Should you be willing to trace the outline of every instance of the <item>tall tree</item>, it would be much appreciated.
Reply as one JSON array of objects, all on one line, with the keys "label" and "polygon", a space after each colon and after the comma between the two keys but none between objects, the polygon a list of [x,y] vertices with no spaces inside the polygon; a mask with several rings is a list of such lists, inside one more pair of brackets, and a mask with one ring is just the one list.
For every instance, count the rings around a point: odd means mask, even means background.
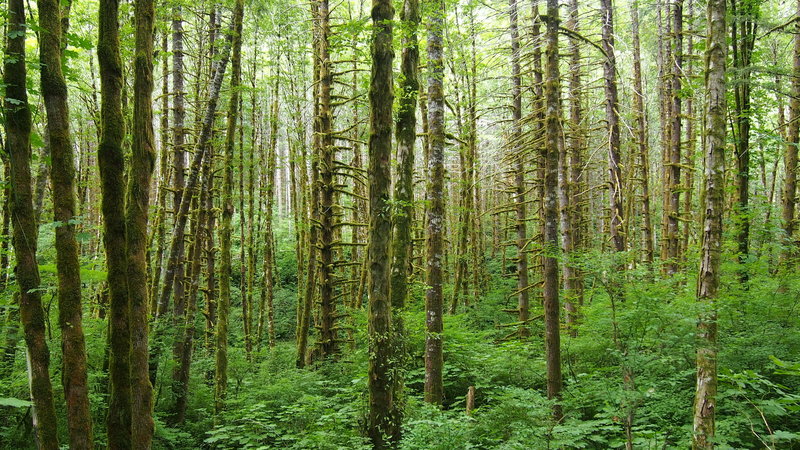
[{"label": "tall tree", "polygon": [[67,418],[70,447],[77,449],[93,449],[92,424],[88,394],[87,360],[82,322],[80,263],[78,257],[78,245],[75,235],[76,208],[75,201],[75,158],[70,131],[67,88],[62,69],[62,18],[61,3],[56,0],[39,0],[38,5],[40,32],[41,90],[46,110],[48,139],[52,166],[50,174],[53,197],[53,215],[57,225],[55,230],[56,258],[58,277],[59,322],[62,333],[63,373],[62,379],[67,407]]},{"label": "tall tree", "polygon": [[616,63],[614,37],[613,5],[611,0],[601,0],[602,36],[602,49],[605,54],[603,61],[604,84],[606,99],[605,108],[608,137],[608,167],[609,181],[610,231],[613,248],[618,252],[624,251],[626,246],[623,231],[623,208],[622,197],[623,193],[620,151],[619,102],[616,75]]},{"label": "tall tree", "polygon": [[[530,317],[529,303],[528,257],[526,248],[528,243],[527,230],[527,207],[526,196],[527,188],[525,182],[526,169],[524,164],[525,158],[525,153],[520,145],[522,141],[522,100],[519,33],[517,0],[509,0],[509,10],[511,45],[512,116],[511,157],[514,162],[514,187],[513,202],[514,200],[517,258],[516,266],[517,272],[517,285],[519,333],[522,338],[529,335],[528,321]],[[534,18],[537,23],[539,18]]]},{"label": "tall tree", "polygon": [[[783,261],[789,260],[795,253],[796,249],[794,237],[796,222],[795,217],[797,186],[798,148],[800,144],[800,21],[796,21],[795,26],[793,60],[793,76],[791,80],[791,94],[787,138],[784,156],[785,172],[782,203],[782,219],[785,236],[784,250],[782,256]],[[796,7],[797,14],[800,14],[800,0],[798,0]]]},{"label": "tall tree", "polygon": [[131,449],[131,385],[130,362],[131,339],[129,322],[130,308],[127,286],[127,258],[125,214],[123,141],[125,132],[125,124],[122,112],[122,87],[123,83],[119,39],[118,0],[101,0],[99,7],[98,55],[101,84],[101,138],[98,150],[98,161],[101,184],[101,208],[103,219],[103,238],[106,256],[107,274],[109,289],[109,370],[110,392],[107,424],[108,445],[110,449]]},{"label": "tall tree", "polygon": [[635,138],[638,149],[642,195],[642,216],[643,222],[642,226],[644,245],[644,261],[648,264],[654,263],[654,253],[653,230],[651,215],[649,151],[646,114],[644,98],[645,93],[642,80],[641,53],[639,26],[639,1],[635,0],[631,6],[631,21],[633,48],[633,77],[635,128]]},{"label": "tall tree", "polygon": [[[750,162],[751,107],[752,73],[753,56],[756,40],[757,23],[760,12],[760,2],[752,0],[731,0],[731,20],[730,24],[732,60],[736,75],[733,85],[734,97],[732,134],[734,138],[736,163],[737,219],[737,243],[740,263],[745,265],[749,256],[750,212],[749,208]],[[745,282],[749,279],[747,267],[742,267],[739,272],[740,280]]]},{"label": "tall tree", "polygon": [[724,186],[726,130],[726,63],[727,45],[726,0],[709,0],[707,4],[707,31],[705,62],[705,87],[707,92],[706,127],[704,147],[705,155],[705,188],[703,207],[703,226],[697,298],[701,305],[701,311],[698,323],[698,344],[696,356],[696,389],[694,403],[693,436],[692,445],[694,449],[714,449],[717,382],[717,319],[715,303],[719,291],[724,199]]},{"label": "tall tree", "polygon": [[554,405],[554,415],[557,420],[561,418],[562,413],[559,401],[562,387],[560,345],[560,325],[558,253],[559,249],[558,234],[558,211],[559,207],[557,193],[558,187],[559,149],[561,137],[560,75],[559,70],[558,35],[560,25],[558,0],[547,0],[546,33],[546,69],[544,90],[546,98],[545,147],[545,175],[544,182],[545,188],[543,236],[545,248],[543,273],[544,279],[543,295],[544,301],[546,362],[547,372],[547,398],[557,401]]},{"label": "tall tree", "polygon": [[[403,45],[401,66],[402,72],[399,82],[402,95],[398,100],[398,107],[396,123],[396,131],[398,167],[394,195],[396,206],[396,212],[393,217],[391,284],[391,300],[394,311],[400,311],[404,306],[408,291],[408,277],[410,273],[410,248],[412,244],[413,192],[413,173],[415,160],[416,124],[417,99],[419,92],[419,82],[418,75],[419,53],[417,31],[420,21],[418,0],[404,0],[401,16],[404,25],[402,36]],[[396,316],[395,323],[400,318]]]},{"label": "tall tree", "polygon": [[148,243],[147,231],[151,178],[155,160],[152,104],[153,78],[154,22],[155,11],[154,0],[136,0],[134,12],[135,24],[135,46],[133,104],[133,123],[131,163],[128,179],[125,223],[128,261],[127,268],[128,293],[130,306],[131,353],[130,357],[132,400],[131,442],[133,448],[150,448],[154,430],[153,413],[153,389],[149,376],[148,324],[149,320],[147,270],[146,256]]},{"label": "tall tree", "polygon": [[443,318],[443,293],[442,288],[444,263],[444,223],[445,219],[444,202],[444,148],[445,144],[444,99],[444,54],[443,50],[444,24],[446,16],[444,0],[437,0],[432,3],[430,12],[427,49],[428,55],[428,117],[430,152],[427,175],[427,199],[429,203],[426,220],[427,234],[427,278],[426,305],[425,381],[424,385],[425,401],[439,405],[443,399],[443,348],[442,344]]},{"label": "tall tree", "polygon": [[28,354],[30,389],[34,406],[33,413],[38,447],[44,449],[58,449],[57,422],[49,373],[49,352],[45,332],[45,316],[41,301],[40,280],[36,256],[37,250],[38,226],[33,204],[33,186],[30,166],[31,158],[31,113],[26,86],[26,59],[25,42],[26,32],[24,0],[8,0],[8,31],[4,62],[3,80],[6,90],[4,100],[6,147],[10,164],[13,229],[12,237],[16,264],[15,273],[20,292],[19,309]]},{"label": "tall tree", "polygon": [[[185,117],[184,58],[183,40],[184,36],[181,4],[176,4],[172,12],[173,16],[171,21],[172,35],[172,60],[173,66],[172,81],[173,101],[172,172],[173,214],[176,221],[178,217],[185,185]],[[185,244],[184,239],[184,227],[176,227],[172,237],[176,254],[174,258],[169,258],[166,269],[164,284],[158,300],[157,316],[163,315],[168,311],[170,295],[174,294],[176,300],[184,295],[184,270],[183,257]]]},{"label": "tall tree", "polygon": [[681,114],[683,93],[681,89],[683,76],[683,0],[674,0],[673,5],[672,21],[673,47],[670,53],[672,57],[670,64],[671,85],[670,89],[671,97],[669,135],[668,146],[665,150],[664,173],[664,187],[665,191],[663,217],[664,215],[664,234],[661,255],[664,265],[664,271],[667,275],[671,275],[678,271],[679,244],[680,195],[683,188],[680,184],[682,136],[681,132],[682,120]]},{"label": "tall tree", "polygon": [[393,375],[393,420],[401,423],[403,378],[403,365],[406,361],[406,349],[403,342],[405,332],[402,314],[405,307],[412,265],[413,247],[412,235],[414,211],[414,174],[417,119],[416,112],[420,87],[418,70],[419,58],[418,29],[420,21],[419,0],[404,0],[401,14],[402,26],[402,52],[400,86],[401,95],[398,102],[395,136],[397,143],[398,170],[394,193],[396,208],[392,220],[392,230],[390,287],[391,303],[393,312],[392,325],[396,338],[394,347],[396,365]]},{"label": "tall tree", "polygon": [[[239,87],[241,83],[241,50],[242,44],[243,0],[236,0],[233,18],[232,34],[231,77],[230,84],[232,88],[230,96],[223,167],[223,196],[220,262],[220,291],[218,309],[218,320],[216,326],[216,363],[215,386],[215,412],[218,416],[224,407],[227,388],[227,363],[228,316],[230,308],[231,260],[231,221],[233,214],[232,192],[233,186],[233,158],[235,138],[239,109]],[[212,87],[218,97],[219,87],[216,83],[221,84],[221,74],[224,70],[224,66],[217,68],[215,83]],[[208,136],[213,122],[213,111],[208,118]]]},{"label": "tall tree", "polygon": [[392,137],[392,120],[394,93],[393,78],[393,26],[394,10],[391,0],[373,0],[372,7],[373,32],[372,45],[372,63],[370,87],[369,188],[370,211],[369,280],[368,332],[369,336],[369,411],[368,432],[374,448],[387,448],[399,438],[399,423],[394,417],[392,375],[393,358],[392,307],[390,296],[390,262],[389,257],[392,227],[390,200]]}]

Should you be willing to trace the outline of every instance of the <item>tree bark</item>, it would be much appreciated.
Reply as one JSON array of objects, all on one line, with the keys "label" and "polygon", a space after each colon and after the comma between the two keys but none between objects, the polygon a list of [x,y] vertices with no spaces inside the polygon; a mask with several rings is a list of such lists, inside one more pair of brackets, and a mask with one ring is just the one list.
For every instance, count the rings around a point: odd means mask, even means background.
[{"label": "tree bark", "polygon": [[644,251],[644,260],[648,265],[652,265],[654,258],[653,228],[651,216],[650,200],[650,170],[648,136],[646,124],[646,112],[644,104],[644,89],[642,81],[641,58],[639,27],[639,5],[638,0],[631,5],[631,12],[633,43],[634,87],[634,110],[636,126],[635,131],[635,138],[638,149],[642,192],[642,204]]},{"label": "tree bark", "polygon": [[[241,48],[242,44],[243,0],[236,0],[233,19],[231,67],[232,71],[230,84],[232,88],[229,104],[223,167],[223,196],[220,262],[220,292],[217,313],[216,336],[215,395],[215,414],[218,418],[224,408],[227,388],[227,373],[228,317],[230,308],[231,262],[231,221],[234,211],[232,198],[233,182],[233,158],[239,102],[239,87],[241,83]],[[225,58],[217,69],[212,98],[215,109],[226,61]],[[209,135],[213,122],[214,113],[207,116]],[[213,108],[209,104],[209,111]]]},{"label": "tree bark", "polygon": [[31,156],[30,138],[31,130],[31,111],[29,107],[26,86],[25,42],[26,30],[24,1],[20,0],[8,0],[8,32],[4,63],[3,81],[6,86],[4,102],[5,116],[6,150],[11,168],[10,175],[12,201],[11,210],[13,221],[13,244],[16,262],[15,274],[20,291],[19,310],[28,352],[30,389],[34,407],[33,414],[38,446],[42,449],[58,449],[57,422],[49,373],[49,353],[45,332],[45,317],[39,288],[40,280],[36,256],[37,249],[38,227],[33,204],[32,179],[30,166]]},{"label": "tree bark", "polygon": [[558,42],[559,19],[558,0],[547,0],[546,35],[546,77],[544,86],[546,107],[545,140],[545,177],[544,182],[545,190],[544,213],[544,286],[543,290],[545,323],[545,337],[547,380],[547,398],[556,401],[553,407],[553,414],[557,421],[562,417],[561,406],[559,402],[562,384],[560,348],[560,323],[558,257],[559,248],[558,235],[558,192],[559,143],[561,136],[560,78],[559,67]]},{"label": "tree bark", "polygon": [[392,120],[394,93],[393,78],[393,26],[394,10],[391,0],[372,0],[373,35],[372,44],[372,64],[370,85],[369,190],[370,211],[369,282],[368,334],[369,340],[369,374],[368,378],[369,402],[368,434],[375,449],[389,448],[399,441],[400,422],[393,415],[393,371],[396,359],[392,359],[394,340],[392,325],[392,305],[390,295],[390,261],[389,256],[392,229],[390,199],[392,140]]},{"label": "tree bark", "polygon": [[601,0],[602,34],[602,48],[605,54],[603,63],[604,75],[604,85],[606,97],[605,108],[608,137],[608,155],[610,226],[611,239],[615,250],[620,253],[626,249],[625,238],[623,233],[622,176],[620,165],[620,139],[618,94],[616,76],[616,65],[614,35],[613,9],[612,0]]},{"label": "tree bark", "polygon": [[[795,217],[797,186],[798,147],[800,143],[800,22],[795,22],[794,48],[793,59],[793,76],[791,82],[791,90],[792,94],[790,102],[787,136],[787,142],[784,155],[785,173],[783,189],[782,214],[783,229],[785,234],[784,249],[782,253],[782,260],[786,263],[795,255],[796,245],[794,238],[796,221]],[[796,8],[800,15],[800,0],[798,0]]]},{"label": "tree bark", "polygon": [[126,231],[124,207],[124,164],[123,143],[125,127],[122,111],[122,69],[120,57],[119,37],[118,0],[101,0],[99,8],[99,24],[98,55],[101,84],[101,139],[98,151],[98,160],[102,194],[101,205],[104,227],[103,239],[105,248],[109,294],[109,338],[110,352],[109,363],[110,393],[107,423],[108,444],[110,449],[131,449],[131,395],[130,354],[129,299],[127,289],[127,249],[125,241]]},{"label": "tree bark", "polygon": [[714,449],[716,399],[717,387],[717,329],[715,304],[720,282],[720,263],[721,257],[724,198],[724,175],[726,132],[726,86],[725,71],[727,47],[726,36],[726,0],[709,0],[707,7],[707,33],[705,64],[707,98],[705,148],[705,192],[703,204],[704,215],[697,299],[701,308],[698,324],[698,334],[696,388],[694,403],[693,436],[693,449]]},{"label": "tree bark", "polygon": [[445,142],[443,41],[445,17],[445,2],[441,0],[433,2],[429,20],[428,49],[428,116],[430,151],[428,170],[427,198],[429,205],[426,218],[427,235],[427,259],[426,324],[424,401],[440,406],[443,399],[443,357],[442,338],[443,324],[442,319],[443,311],[442,272],[444,268],[444,235],[443,230],[445,217],[444,202],[444,146]]},{"label": "tree bark", "polygon": [[74,157],[69,125],[69,115],[67,87],[62,71],[62,15],[60,2],[54,0],[38,0],[40,33],[41,89],[46,110],[48,139],[52,166],[50,173],[53,201],[54,219],[57,225],[55,230],[56,262],[58,277],[59,323],[62,333],[63,374],[62,381],[67,408],[67,419],[70,447],[77,449],[93,449],[92,424],[88,394],[87,361],[82,321],[80,265],[78,255],[78,245],[75,235],[75,174]]},{"label": "tree bark", "polygon": [[146,255],[148,239],[147,230],[151,177],[155,160],[152,112],[154,24],[155,9],[153,0],[135,0],[135,43],[132,153],[127,192],[126,217],[126,239],[128,259],[127,271],[128,291],[130,306],[132,417],[131,434],[132,448],[150,448],[154,431],[153,412],[153,389],[149,376],[148,323],[148,289]]},{"label": "tree bark", "polygon": [[[517,260],[516,264],[517,272],[517,284],[519,335],[524,338],[530,334],[528,324],[530,315],[529,310],[529,291],[527,243],[527,217],[525,176],[526,170],[524,163],[525,156],[521,145],[522,139],[521,121],[522,117],[522,101],[519,34],[517,0],[509,0],[509,11],[511,43],[512,118],[511,157],[514,162],[514,191],[513,198],[516,221],[515,225],[516,235]],[[538,17],[533,20],[538,21]]]},{"label": "tree bark", "polygon": [[749,206],[750,164],[751,92],[751,82],[752,60],[756,37],[757,21],[759,17],[759,7],[756,2],[732,0],[731,5],[732,20],[730,24],[733,63],[738,79],[734,87],[734,139],[736,162],[736,174],[735,181],[737,194],[736,219],[736,235],[739,263],[743,265],[739,269],[739,279],[744,283],[749,279],[748,270],[746,266],[749,256],[750,213]]}]

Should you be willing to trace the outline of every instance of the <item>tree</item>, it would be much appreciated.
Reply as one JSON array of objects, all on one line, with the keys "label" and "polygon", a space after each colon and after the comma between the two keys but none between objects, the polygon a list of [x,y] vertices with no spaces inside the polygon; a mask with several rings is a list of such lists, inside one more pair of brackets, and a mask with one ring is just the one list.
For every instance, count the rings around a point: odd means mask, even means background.
[{"label": "tree", "polygon": [[129,320],[130,306],[127,288],[127,259],[124,186],[124,166],[123,143],[125,127],[122,111],[122,68],[120,56],[119,35],[118,0],[101,0],[99,10],[98,56],[101,82],[101,139],[98,152],[98,161],[101,183],[102,203],[101,207],[104,227],[103,238],[106,256],[109,290],[109,340],[110,352],[109,363],[110,393],[107,423],[108,444],[111,449],[131,449],[131,385],[130,362],[131,340]]},{"label": "tree", "polygon": [[155,424],[152,417],[153,407],[153,388],[149,378],[148,315],[147,251],[148,239],[147,229],[151,178],[155,160],[153,121],[152,113],[154,24],[155,9],[153,0],[136,0],[134,13],[135,21],[135,53],[133,99],[134,103],[131,164],[128,179],[125,220],[127,253],[128,257],[127,272],[128,294],[130,305],[131,350],[130,357],[132,402],[131,440],[133,448],[150,448]]},{"label": "tree", "polygon": [[25,47],[26,27],[24,2],[20,0],[8,0],[9,32],[5,53],[3,81],[6,87],[4,102],[6,145],[10,165],[13,227],[13,244],[16,263],[15,274],[20,291],[19,310],[28,352],[29,371],[31,397],[34,405],[34,422],[37,426],[36,433],[39,449],[58,449],[57,425],[52,388],[49,376],[49,352],[45,332],[45,317],[41,299],[39,271],[36,258],[37,248],[38,226],[33,204],[32,179],[30,166],[31,156],[31,114],[26,86],[26,54]]},{"label": "tree", "polygon": [[646,113],[644,103],[644,89],[642,81],[641,52],[639,26],[639,5],[638,0],[631,5],[631,20],[633,47],[634,85],[634,109],[636,126],[635,131],[636,135],[635,139],[638,147],[642,195],[642,204],[644,251],[644,261],[649,264],[654,263],[654,253],[653,230],[650,203],[650,170],[648,138],[646,123]]},{"label": "tree", "polygon": [[[227,386],[227,376],[228,316],[230,308],[231,258],[231,221],[233,214],[232,192],[233,184],[233,155],[239,104],[239,88],[241,81],[241,50],[242,44],[243,0],[236,0],[231,35],[232,42],[231,73],[230,84],[232,88],[229,106],[223,167],[223,197],[221,243],[220,291],[216,329],[215,413],[218,417],[224,408]],[[222,81],[226,61],[225,57],[216,70],[216,77],[212,86],[212,99],[216,102]],[[209,111],[203,128],[207,140],[213,124],[214,111],[209,103]]]},{"label": "tree", "polygon": [[[783,228],[785,235],[785,249],[782,253],[782,260],[787,261],[794,256],[795,249],[794,234],[796,222],[795,216],[797,185],[797,174],[798,146],[800,146],[800,31],[800,22],[795,22],[796,28],[794,38],[793,67],[793,75],[791,83],[791,90],[792,94],[790,102],[787,141],[784,155],[785,173],[782,204],[782,214]],[[798,1],[797,10],[800,14],[800,1]]]},{"label": "tree", "polygon": [[370,86],[369,191],[370,208],[369,285],[369,326],[370,354],[368,383],[370,410],[369,414],[368,433],[375,448],[387,448],[399,440],[399,421],[392,417],[394,397],[392,378],[393,358],[392,306],[390,295],[390,260],[386,257],[389,253],[392,229],[390,199],[392,132],[392,119],[394,92],[392,68],[394,55],[393,44],[393,25],[394,9],[390,0],[373,0],[372,11],[373,29],[372,52],[372,66]]},{"label": "tree", "polygon": [[558,0],[548,0],[546,22],[546,52],[545,99],[546,107],[545,132],[545,176],[544,183],[545,189],[543,233],[545,249],[543,274],[544,278],[543,296],[544,300],[546,358],[547,374],[547,397],[556,401],[553,412],[556,420],[560,420],[562,415],[561,407],[559,403],[562,385],[560,347],[560,318],[558,260],[557,256],[559,248],[558,237],[558,174],[561,132],[560,83],[558,45],[558,32],[560,24],[558,7]]},{"label": "tree", "polygon": [[726,126],[726,59],[727,53],[726,30],[726,0],[710,0],[707,5],[707,37],[705,59],[705,85],[708,95],[706,112],[707,122],[705,138],[705,190],[703,206],[703,229],[697,298],[701,305],[701,312],[698,324],[698,341],[696,365],[696,389],[694,403],[693,437],[692,444],[694,449],[710,449],[714,447],[717,382],[717,318],[715,305],[720,283],[720,266],[722,243],[722,222],[724,203],[724,174]]},{"label": "tree", "polygon": [[603,66],[605,96],[606,94],[605,110],[608,135],[608,148],[609,200],[610,212],[609,227],[613,248],[618,252],[624,251],[626,247],[623,231],[622,178],[620,152],[619,103],[616,76],[616,62],[614,38],[614,31],[613,8],[612,0],[601,0],[602,36],[602,49],[604,53]]},{"label": "tree", "polygon": [[[734,85],[734,125],[732,129],[736,150],[737,226],[737,240],[740,264],[745,264],[749,258],[750,220],[749,198],[750,182],[750,165],[751,151],[750,147],[751,121],[751,78],[754,48],[756,41],[757,22],[759,18],[759,2],[751,0],[731,0],[732,19],[730,24],[732,57],[737,76]],[[747,267],[741,267],[740,278],[745,283],[749,277]]]},{"label": "tree", "polygon": [[518,13],[516,0],[509,0],[509,11],[511,38],[512,94],[512,133],[511,140],[513,147],[510,152],[514,161],[514,192],[513,199],[516,218],[516,237],[517,259],[516,266],[517,274],[518,320],[520,337],[525,337],[529,335],[528,322],[530,318],[529,305],[529,291],[527,246],[528,242],[527,231],[527,210],[525,177],[526,169],[524,164],[525,154],[520,145],[521,141],[522,99],[520,65],[520,50],[518,26]]},{"label": "tree", "polygon": [[40,32],[41,88],[47,114],[47,132],[52,166],[50,174],[53,197],[54,219],[56,223],[56,239],[59,311],[59,325],[62,331],[63,374],[62,378],[67,406],[67,417],[70,447],[78,449],[93,449],[92,424],[88,394],[87,363],[82,317],[80,264],[78,257],[78,245],[75,235],[75,174],[73,145],[70,130],[67,87],[62,71],[62,37],[66,32],[62,27],[62,19],[66,20],[68,9],[62,14],[60,2],[53,0],[40,0],[38,4]]},{"label": "tree", "polygon": [[433,3],[429,20],[428,41],[428,116],[430,151],[428,171],[427,199],[429,203],[426,220],[427,234],[427,276],[426,307],[425,382],[424,386],[425,401],[438,405],[442,403],[443,395],[443,359],[442,336],[443,294],[442,290],[444,262],[444,147],[445,143],[444,102],[444,80],[443,43],[445,12],[445,1],[439,0]]}]

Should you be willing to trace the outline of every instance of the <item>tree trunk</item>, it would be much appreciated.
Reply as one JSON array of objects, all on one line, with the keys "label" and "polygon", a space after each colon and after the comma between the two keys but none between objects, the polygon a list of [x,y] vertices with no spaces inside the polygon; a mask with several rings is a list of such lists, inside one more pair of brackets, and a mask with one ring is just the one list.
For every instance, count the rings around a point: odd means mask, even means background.
[{"label": "tree trunk", "polygon": [[[800,145],[800,22],[795,22],[793,65],[793,76],[791,82],[791,90],[792,94],[790,102],[787,136],[787,142],[784,155],[785,172],[782,205],[782,220],[785,237],[782,259],[785,263],[795,256],[796,246],[794,239],[797,183],[798,149]],[[800,15],[800,0],[798,0],[796,8]]]},{"label": "tree trunk", "polygon": [[[177,222],[185,189],[185,105],[185,94],[183,68],[183,26],[181,5],[176,5],[173,10],[172,27],[172,54],[173,70],[172,79],[173,101],[173,169],[173,219]],[[157,316],[168,313],[170,297],[173,293],[177,303],[185,295],[184,282],[184,269],[183,258],[185,245],[184,240],[184,234],[185,226],[173,228],[171,252],[173,248],[176,254],[168,259],[164,283],[158,302]]]},{"label": "tree trunk", "polygon": [[93,449],[92,424],[88,394],[87,361],[82,321],[80,263],[78,257],[78,245],[75,236],[75,173],[73,149],[69,126],[69,114],[66,82],[62,73],[61,10],[60,2],[53,0],[38,0],[40,33],[41,89],[47,115],[47,131],[52,167],[50,172],[53,201],[54,220],[58,223],[55,230],[56,262],[58,278],[59,325],[62,331],[63,375],[62,380],[67,408],[67,419],[70,447],[78,449]]},{"label": "tree trunk", "polygon": [[273,233],[273,216],[275,189],[274,190],[275,171],[277,167],[277,140],[279,103],[278,98],[279,84],[276,78],[273,94],[270,117],[270,124],[271,130],[266,163],[266,176],[264,192],[266,207],[264,223],[264,262],[263,267],[264,275],[260,302],[261,306],[259,322],[258,342],[260,346],[264,320],[264,309],[266,308],[267,331],[269,347],[274,349],[275,343],[274,310],[273,299],[276,273],[274,256],[275,252],[275,243]]},{"label": "tree trunk", "polygon": [[558,205],[557,192],[558,188],[559,144],[561,137],[561,120],[558,42],[559,19],[558,0],[547,0],[546,35],[546,76],[545,83],[546,121],[545,125],[546,141],[545,159],[544,243],[544,286],[543,290],[544,302],[546,362],[547,370],[547,398],[555,401],[553,414],[557,421],[562,417],[561,406],[559,402],[562,383],[561,375],[559,301],[558,248]]},{"label": "tree trunk", "polygon": [[135,7],[134,104],[131,167],[129,174],[126,210],[126,239],[128,259],[127,275],[130,309],[131,351],[132,425],[132,448],[150,448],[155,424],[152,417],[153,407],[153,391],[149,376],[148,321],[148,291],[146,257],[147,245],[147,229],[151,176],[155,160],[152,112],[152,99],[153,83],[152,68],[154,16],[154,0],[136,0]]},{"label": "tree trunk", "polygon": [[[227,373],[228,317],[230,308],[231,262],[231,221],[233,214],[232,192],[233,188],[233,157],[239,102],[239,86],[241,82],[241,58],[243,10],[243,0],[236,0],[233,19],[231,67],[232,71],[230,84],[232,88],[229,106],[226,135],[224,161],[222,221],[221,236],[220,294],[217,314],[216,335],[215,414],[218,418],[224,407],[227,388]],[[217,70],[213,96],[214,104],[218,96],[226,61],[224,60]],[[213,113],[206,117],[209,131],[213,124]]]},{"label": "tree trunk", "polygon": [[522,98],[520,66],[520,51],[517,0],[509,0],[509,13],[511,37],[512,125],[511,147],[510,152],[514,162],[514,191],[513,198],[516,221],[515,227],[516,235],[517,260],[516,264],[517,272],[518,311],[519,333],[521,338],[529,335],[528,321],[530,316],[529,309],[529,299],[528,258],[526,249],[528,241],[526,221],[527,217],[525,176],[526,170],[524,166],[525,155],[521,146],[522,138],[521,120],[522,116]]},{"label": "tree trunk", "polygon": [[316,56],[319,60],[319,86],[318,97],[319,105],[318,114],[314,120],[318,122],[319,144],[319,167],[320,222],[319,226],[320,248],[319,282],[320,294],[320,309],[321,317],[319,346],[322,358],[332,357],[338,353],[338,335],[336,327],[336,303],[334,297],[334,231],[336,219],[334,163],[336,150],[333,139],[331,93],[333,86],[332,64],[329,47],[330,29],[330,13],[328,0],[318,0],[318,11],[319,37]]},{"label": "tree trunk", "polygon": [[674,46],[672,50],[671,73],[671,106],[670,110],[671,120],[669,144],[665,161],[665,187],[664,210],[665,233],[661,256],[664,263],[664,273],[670,277],[678,271],[679,246],[679,235],[680,195],[682,188],[680,184],[681,168],[681,130],[682,120],[681,113],[683,92],[681,92],[683,73],[682,61],[683,9],[683,0],[675,0],[674,5],[672,30]]},{"label": "tree trunk", "polygon": [[[759,18],[759,7],[756,2],[732,0],[731,5],[732,20],[730,24],[732,57],[738,80],[734,88],[734,111],[733,126],[736,163],[736,174],[735,181],[737,194],[736,219],[736,236],[739,262],[743,265],[747,263],[749,254],[750,211],[749,206],[750,151],[751,105],[751,66],[756,37],[756,22]],[[746,283],[749,277],[747,266],[742,266],[739,270],[740,281]]]},{"label": "tree trunk", "polygon": [[604,73],[604,84],[606,97],[605,108],[608,136],[608,170],[609,176],[610,230],[613,247],[618,252],[624,251],[626,246],[623,232],[622,179],[620,164],[620,146],[619,107],[616,74],[616,65],[614,35],[613,8],[612,0],[601,0],[602,34],[602,48],[605,54],[603,63]]},{"label": "tree trunk", "polygon": [[424,401],[440,406],[443,399],[443,357],[442,338],[443,324],[442,320],[443,310],[442,273],[444,266],[444,235],[443,230],[445,217],[444,202],[444,148],[445,144],[443,39],[445,18],[445,1],[438,0],[433,3],[429,23],[428,48],[428,116],[430,151],[428,171],[427,199],[429,203],[426,220],[427,235],[427,258],[426,325]]},{"label": "tree trunk", "polygon": [[715,303],[719,290],[724,198],[724,175],[726,132],[726,89],[725,70],[727,47],[726,36],[726,0],[709,0],[707,7],[707,35],[705,65],[706,72],[705,85],[708,94],[706,115],[707,121],[705,140],[705,192],[703,206],[703,228],[697,299],[700,303],[701,311],[698,323],[698,335],[696,389],[694,402],[693,449],[714,449],[716,399],[717,387],[717,328]]},{"label": "tree trunk", "polygon": [[45,318],[41,300],[40,280],[36,256],[37,248],[38,226],[33,205],[32,181],[30,165],[31,157],[30,143],[31,125],[31,112],[29,108],[26,86],[25,43],[26,30],[24,2],[20,0],[8,0],[8,31],[4,69],[5,99],[4,97],[6,145],[10,165],[13,227],[13,244],[16,262],[15,274],[20,291],[19,310],[28,352],[30,389],[34,406],[33,415],[39,449],[58,449],[57,423],[49,374],[49,353],[45,332]]},{"label": "tree trunk", "polygon": [[123,143],[125,127],[122,111],[122,68],[120,58],[119,35],[118,0],[101,0],[99,10],[99,22],[98,55],[101,84],[101,140],[98,152],[98,161],[102,196],[101,205],[104,227],[103,237],[106,255],[107,275],[109,290],[109,336],[110,354],[109,363],[110,393],[107,423],[108,444],[110,449],[131,449],[131,395],[130,352],[129,299],[127,289],[127,253],[125,241],[126,229],[124,217],[124,162]]},{"label": "tree trunk", "polygon": [[631,7],[632,32],[633,36],[634,96],[634,112],[636,125],[635,132],[635,138],[638,149],[642,192],[642,204],[644,251],[644,260],[648,265],[652,265],[654,258],[653,228],[651,216],[650,199],[650,170],[648,136],[646,124],[646,112],[644,104],[644,90],[642,79],[639,26],[639,4],[636,0]]},{"label": "tree trunk", "polygon": [[368,335],[369,339],[369,374],[368,378],[369,402],[368,435],[375,449],[389,448],[399,441],[399,417],[393,417],[393,371],[395,363],[393,358],[392,307],[390,295],[390,261],[387,257],[390,249],[392,227],[390,200],[392,141],[392,120],[394,93],[393,78],[393,26],[394,10],[391,0],[373,0],[372,7],[373,32],[372,49],[372,63],[370,88],[369,189],[370,212],[369,281]]}]

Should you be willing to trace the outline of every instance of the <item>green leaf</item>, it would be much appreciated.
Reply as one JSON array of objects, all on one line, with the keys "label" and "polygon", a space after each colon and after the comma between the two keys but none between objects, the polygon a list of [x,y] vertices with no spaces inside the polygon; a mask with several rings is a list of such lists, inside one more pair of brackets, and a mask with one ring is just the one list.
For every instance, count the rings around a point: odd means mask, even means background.
[{"label": "green leaf", "polygon": [[4,406],[18,408],[23,408],[31,406],[32,404],[30,401],[13,398],[7,397],[0,397],[0,406]]}]

